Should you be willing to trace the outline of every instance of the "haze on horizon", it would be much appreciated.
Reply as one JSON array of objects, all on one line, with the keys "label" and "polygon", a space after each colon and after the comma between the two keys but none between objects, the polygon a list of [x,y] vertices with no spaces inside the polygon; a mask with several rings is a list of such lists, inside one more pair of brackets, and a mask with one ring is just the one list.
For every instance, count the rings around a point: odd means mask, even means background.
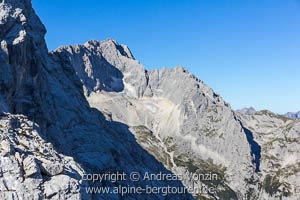
[{"label": "haze on horizon", "polygon": [[173,67],[179,65],[185,66],[192,73],[204,81],[225,99],[235,109],[251,106],[258,110],[267,109],[279,113],[283,113],[300,110],[300,91],[299,87],[300,67],[299,51],[300,43],[300,1],[295,0],[229,1],[224,0],[214,1],[183,0],[167,1],[154,0],[150,1],[127,0],[129,1],[114,0],[108,1],[88,0],[83,3],[79,0],[65,1],[53,0],[50,5],[47,1],[33,0],[33,6],[47,28],[46,40],[50,51],[61,45],[83,43],[91,39],[103,40],[107,38],[112,38],[123,44],[128,45],[134,55],[147,69],[160,68],[164,66]]}]

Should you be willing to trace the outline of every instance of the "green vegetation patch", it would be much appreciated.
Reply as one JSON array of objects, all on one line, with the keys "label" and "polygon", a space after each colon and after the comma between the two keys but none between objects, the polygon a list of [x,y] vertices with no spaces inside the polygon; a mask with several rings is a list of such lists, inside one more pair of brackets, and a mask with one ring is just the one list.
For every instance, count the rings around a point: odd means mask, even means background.
[{"label": "green vegetation patch", "polygon": [[[226,169],[224,166],[220,165],[214,164],[212,160],[208,159],[209,160],[202,160],[196,161],[188,158],[188,155],[184,154],[182,154],[174,158],[174,161],[177,166],[185,167],[190,173],[197,174],[195,173],[202,174],[217,174],[217,178],[216,179],[206,180],[201,180],[202,183],[209,187],[212,187],[216,189],[216,196],[217,196],[221,199],[231,200],[232,199],[237,199],[237,196],[235,192],[227,185],[226,180]],[[201,196],[199,199],[204,199],[206,198]]]},{"label": "green vegetation patch", "polygon": [[289,197],[291,194],[290,190],[291,190],[290,184],[289,183],[281,182],[280,181],[278,177],[278,173],[276,176],[271,176],[269,173],[265,178],[262,185],[264,190],[271,196],[280,196]]}]

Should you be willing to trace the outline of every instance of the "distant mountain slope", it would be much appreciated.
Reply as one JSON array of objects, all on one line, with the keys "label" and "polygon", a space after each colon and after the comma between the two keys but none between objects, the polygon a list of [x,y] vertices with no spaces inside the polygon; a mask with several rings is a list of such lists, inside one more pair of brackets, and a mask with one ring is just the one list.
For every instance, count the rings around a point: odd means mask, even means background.
[{"label": "distant mountain slope", "polygon": [[300,111],[298,112],[289,112],[284,115],[284,116],[294,119],[300,119]]},{"label": "distant mountain slope", "polygon": [[262,110],[252,115],[247,115],[239,114],[239,117],[243,126],[247,129],[249,133],[253,135],[253,138],[261,148],[261,162],[260,162],[262,186],[264,199],[299,199],[300,197],[300,142],[300,124],[299,120],[294,120],[271,112],[266,110]]},{"label": "distant mountain slope", "polygon": [[255,114],[257,111],[252,107],[248,107],[250,108],[245,108],[237,110],[237,112],[244,114],[249,115]]}]

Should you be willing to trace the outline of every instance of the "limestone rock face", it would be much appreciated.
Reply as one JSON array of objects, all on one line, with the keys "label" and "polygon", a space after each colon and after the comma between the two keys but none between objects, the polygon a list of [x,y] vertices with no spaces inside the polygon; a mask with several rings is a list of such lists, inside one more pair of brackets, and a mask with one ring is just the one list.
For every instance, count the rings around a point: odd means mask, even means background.
[{"label": "limestone rock face", "polygon": [[[255,166],[252,162],[254,155],[251,154],[251,148],[243,128],[236,118],[234,113],[226,102],[203,82],[191,74],[184,67],[177,67],[173,69],[166,69],[147,71],[131,54],[124,54],[122,50],[123,45],[109,39],[104,41],[90,41],[85,44],[72,47],[62,47],[51,53],[57,62],[63,61],[69,66],[74,68],[83,85],[89,91],[86,95],[90,105],[111,116],[112,120],[128,124],[140,144],[173,172],[179,174],[185,174],[184,184],[189,187],[201,182],[189,180],[189,175],[196,172],[205,172],[209,171],[219,174],[219,181],[214,186],[219,189],[217,196],[222,198],[241,199],[248,191],[250,187],[254,187],[250,181],[257,179]],[[87,85],[85,80],[92,78],[101,81],[101,77],[94,76],[87,72],[83,73],[83,69],[90,68],[97,72],[98,65],[90,66],[91,59],[107,65],[101,66],[102,72],[111,77],[115,77],[115,74],[108,74],[112,66],[120,72],[122,90],[107,90],[103,85],[102,89]],[[74,48],[79,52],[84,52],[88,49],[92,51],[87,57],[79,53],[74,53]],[[80,65],[80,71],[76,70]]]},{"label": "limestone rock face", "polygon": [[[223,99],[204,83],[182,67],[148,71],[136,60],[128,47],[110,39],[103,41],[92,40],[82,45],[65,46],[49,53],[44,40],[46,30],[32,8],[30,0],[2,0],[0,4],[0,199],[56,199],[100,199],[183,200],[194,199],[190,194],[140,194],[128,193],[124,196],[114,193],[88,193],[87,189],[93,187],[114,187],[118,186],[143,187],[183,187],[195,189],[213,187],[215,192],[200,191],[188,191],[197,199],[257,199],[261,200],[278,199],[300,199],[299,140],[300,129],[299,120],[292,119],[266,111],[257,112],[251,108],[234,112]],[[174,173],[182,177],[181,182],[177,180],[171,181],[151,180],[147,181],[111,181],[93,182],[82,179],[87,174],[100,174],[105,172],[123,172],[128,175],[132,172],[156,174],[169,174]],[[217,178],[213,180],[194,179],[194,174],[214,174]]]},{"label": "limestone rock face", "polygon": [[[260,114],[253,108],[242,109],[236,112],[231,110],[230,106],[217,94],[203,82],[188,72],[185,68],[181,67],[148,71],[129,53],[124,53],[123,46],[113,40],[109,39],[104,41],[90,41],[85,44],[72,47],[62,47],[50,53],[58,63],[61,59],[69,66],[74,68],[86,91],[85,95],[90,105],[98,109],[113,121],[118,121],[129,125],[138,142],[142,147],[153,155],[169,169],[179,175],[184,174],[183,183],[188,187],[195,186],[199,187],[203,184],[216,187],[217,191],[214,195],[206,194],[200,194],[200,198],[240,199],[299,199],[298,186],[299,172],[297,168],[299,153],[296,142],[299,138],[299,132],[298,121],[291,120],[274,114],[259,118]],[[92,68],[95,72],[99,66],[90,64],[89,60],[97,60],[104,64],[101,68],[105,74],[115,80],[115,73],[109,74],[112,66],[122,74],[118,80],[119,90],[104,88],[116,82],[112,81],[102,87],[94,88],[84,82],[88,78],[99,79],[98,83],[102,81],[100,76],[94,76],[82,70],[76,70],[80,65],[81,69]],[[278,159],[285,163],[284,171],[280,178],[274,176],[282,168],[276,168],[280,162],[272,162],[276,170],[270,170],[270,162],[265,162],[266,155],[272,153],[271,157],[277,154],[283,156]],[[193,173],[208,173],[206,172],[218,173],[218,181],[213,182],[195,181],[190,178]],[[273,144],[274,152],[264,146],[264,140],[268,144],[274,140],[283,141],[286,130],[283,126],[291,127],[288,146],[283,150],[280,144]],[[277,133],[270,138],[261,132],[267,133],[273,131],[273,125]],[[85,52],[87,48],[93,52],[81,58],[80,52]],[[285,152],[294,152],[289,157]],[[73,48],[77,48],[77,53],[73,54]]]},{"label": "limestone rock face", "polygon": [[252,135],[253,139],[260,147],[260,177],[262,185],[262,192],[259,199],[299,199],[300,195],[299,191],[300,185],[300,129],[300,121],[291,119],[271,112],[266,110],[263,110],[251,115],[238,114],[242,124],[250,135]]},{"label": "limestone rock face", "polygon": [[[76,73],[79,68],[75,69],[64,61],[55,56],[49,54],[44,40],[45,28],[32,8],[30,0],[2,0],[0,4],[0,103],[1,137],[0,146],[1,150],[0,161],[0,199],[121,199],[118,193],[109,194],[99,193],[89,194],[85,189],[90,186],[104,186],[113,187],[121,185],[134,187],[157,186],[163,187],[167,186],[182,187],[181,181],[154,181],[138,182],[129,180],[118,182],[108,180],[104,182],[95,182],[82,180],[83,173],[123,172],[127,174],[134,172],[143,173],[147,172],[155,174],[161,172],[167,174],[171,173],[160,163],[137,143],[127,125],[119,122],[107,121],[105,115],[90,106],[85,97],[80,80]],[[119,81],[122,75],[117,69],[112,68],[107,71],[115,75],[104,80],[105,74],[97,80],[101,70],[93,71],[91,66],[99,61],[85,59],[92,64],[82,69],[90,75],[94,74],[96,78],[86,77],[85,83],[89,85],[86,89],[87,94],[89,90],[100,89],[120,91]],[[170,194],[166,196],[161,193],[137,196],[132,193],[127,193],[124,198],[129,199],[192,199],[191,194]],[[128,48],[123,45],[120,51],[129,58],[133,58]],[[22,127],[23,122],[31,125]],[[94,50],[86,50],[86,55]],[[11,131],[8,127],[13,127]]]}]

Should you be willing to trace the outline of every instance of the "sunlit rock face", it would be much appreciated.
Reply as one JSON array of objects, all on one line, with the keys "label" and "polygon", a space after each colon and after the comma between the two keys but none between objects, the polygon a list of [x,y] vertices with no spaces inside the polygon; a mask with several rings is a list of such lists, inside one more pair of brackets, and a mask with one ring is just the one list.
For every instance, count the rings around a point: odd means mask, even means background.
[{"label": "sunlit rock face", "polygon": [[[79,164],[75,162],[73,158],[61,154],[56,151],[51,143],[45,141],[40,135],[40,130],[39,126],[22,115],[2,114],[0,121],[0,150],[0,167],[1,171],[0,186],[0,198],[3,199],[81,199],[80,189],[84,187],[80,182],[81,176],[85,173]],[[91,197],[87,195],[84,197],[88,198]]]},{"label": "sunlit rock face", "polygon": [[[161,193],[149,195],[137,195],[129,193],[122,197],[117,193],[109,194],[88,194],[85,189],[91,186],[107,186],[111,187],[122,185],[135,187],[156,186],[162,187],[167,186],[182,187],[181,181],[160,181],[136,182],[128,180],[121,182],[108,181],[104,182],[93,182],[81,180],[84,173],[93,173],[114,172],[119,171],[128,174],[135,172],[163,173],[171,174],[166,168],[138,144],[126,124],[107,120],[106,116],[96,109],[91,108],[84,95],[82,84],[73,67],[69,66],[63,61],[49,54],[44,39],[46,30],[32,8],[30,0],[2,0],[0,4],[0,114],[0,199],[121,199],[193,199],[190,194],[170,194],[166,196]],[[118,81],[123,75],[116,69],[111,67],[109,73],[115,75],[116,83],[103,87],[110,91],[114,90],[121,91],[123,86]],[[86,80],[94,87],[88,89],[98,89],[97,85],[108,82],[114,79],[102,80],[98,84],[96,79]],[[122,53],[130,57],[130,52],[123,46]]]}]

